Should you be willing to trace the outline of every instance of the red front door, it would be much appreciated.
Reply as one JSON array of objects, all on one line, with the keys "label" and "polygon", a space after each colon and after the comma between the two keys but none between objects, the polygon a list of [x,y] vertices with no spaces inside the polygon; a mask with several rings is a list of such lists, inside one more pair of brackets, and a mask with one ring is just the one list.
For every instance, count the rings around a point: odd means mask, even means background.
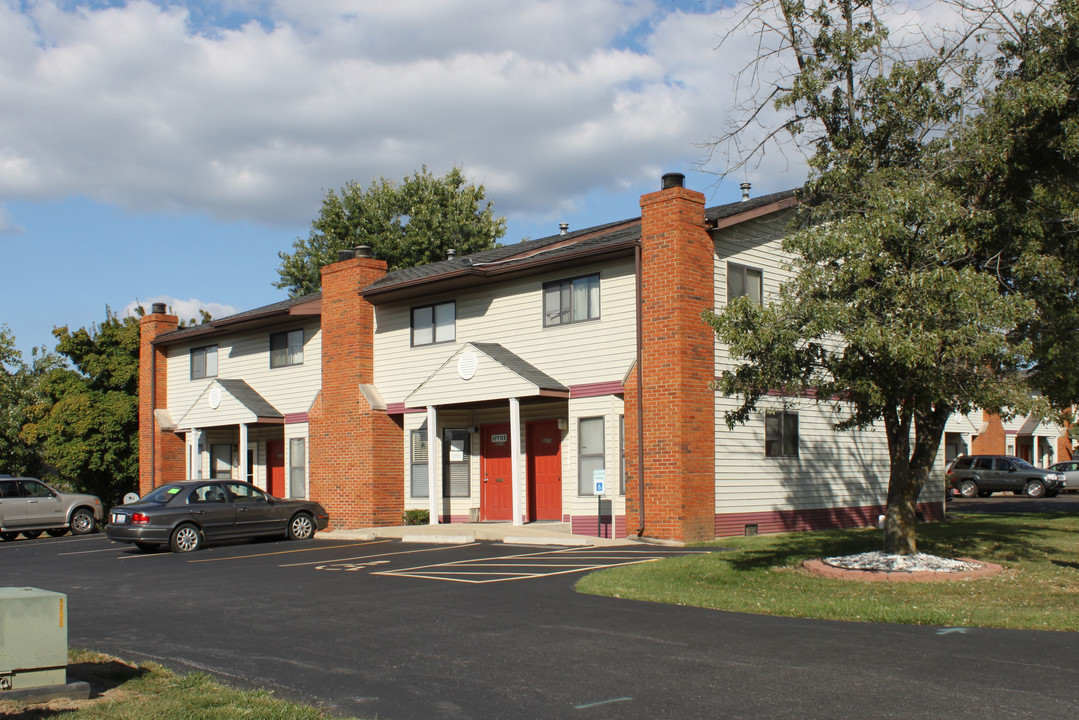
[{"label": "red front door", "polygon": [[561,433],[556,420],[530,423],[527,427],[528,509],[529,520],[562,520],[562,474],[560,449]]},{"label": "red front door", "polygon": [[268,492],[272,495],[278,497],[284,497],[285,485],[284,458],[284,441],[269,441],[266,443]]},{"label": "red front door", "polygon": [[512,470],[510,456],[510,426],[506,424],[485,425],[481,429],[481,451],[482,455],[481,468],[481,519],[486,520],[512,520]]}]

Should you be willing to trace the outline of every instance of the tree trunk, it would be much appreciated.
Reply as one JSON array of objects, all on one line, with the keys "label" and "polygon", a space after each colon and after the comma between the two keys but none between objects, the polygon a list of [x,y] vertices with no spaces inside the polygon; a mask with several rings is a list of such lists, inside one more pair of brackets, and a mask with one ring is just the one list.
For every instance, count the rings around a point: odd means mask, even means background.
[{"label": "tree trunk", "polygon": [[[945,405],[922,412],[912,412],[901,406],[885,413],[885,423],[889,445],[890,463],[889,484],[884,527],[883,553],[905,555],[916,553],[916,505],[918,497],[929,478],[951,409]],[[910,440],[911,423],[913,419],[915,433],[913,449]]]}]

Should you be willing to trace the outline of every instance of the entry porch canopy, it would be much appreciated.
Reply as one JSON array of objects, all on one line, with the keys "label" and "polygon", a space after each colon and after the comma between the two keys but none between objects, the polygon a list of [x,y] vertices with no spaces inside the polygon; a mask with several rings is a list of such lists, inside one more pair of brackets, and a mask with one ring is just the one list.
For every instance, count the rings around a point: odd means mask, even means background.
[{"label": "entry porch canopy", "polygon": [[522,525],[520,461],[521,434],[520,403],[522,398],[543,397],[557,399],[569,399],[570,389],[498,343],[470,343],[465,344],[455,352],[405,399],[405,408],[425,408],[427,413],[427,430],[429,473],[429,524],[438,524],[438,480],[441,476],[441,455],[433,451],[437,446],[437,407],[442,406],[505,400],[509,403],[513,509],[513,525]]},{"label": "entry porch canopy", "polygon": [[239,426],[239,477],[246,478],[248,474],[247,461],[248,427],[257,424],[284,425],[285,416],[242,379],[216,379],[210,382],[193,404],[174,425],[172,431],[185,433],[189,461],[187,472],[189,478],[197,477],[197,467],[201,467],[201,459],[198,452],[199,437],[204,429],[214,427]]}]

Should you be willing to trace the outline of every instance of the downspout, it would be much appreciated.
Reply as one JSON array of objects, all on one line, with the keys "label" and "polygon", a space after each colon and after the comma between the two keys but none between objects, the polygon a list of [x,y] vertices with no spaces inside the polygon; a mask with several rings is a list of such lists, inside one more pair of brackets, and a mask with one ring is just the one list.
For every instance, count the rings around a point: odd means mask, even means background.
[{"label": "downspout", "polygon": [[150,347],[151,353],[150,404],[150,417],[151,423],[150,446],[150,471],[151,489],[156,489],[156,477],[155,473],[156,467],[156,389],[156,350],[151,342]]},{"label": "downspout", "polygon": [[643,367],[643,322],[642,275],[642,245],[638,244],[635,248],[635,284],[637,309],[636,316],[636,368],[637,390],[637,418],[638,492],[639,526],[637,530],[637,536],[643,536],[645,528],[645,501],[644,458]]}]

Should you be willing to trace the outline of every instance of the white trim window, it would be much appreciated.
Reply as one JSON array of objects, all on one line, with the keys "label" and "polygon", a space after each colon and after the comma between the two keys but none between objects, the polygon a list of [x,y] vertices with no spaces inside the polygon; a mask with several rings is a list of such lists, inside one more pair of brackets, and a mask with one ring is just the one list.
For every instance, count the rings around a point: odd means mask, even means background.
[{"label": "white trim window", "polygon": [[603,417],[579,418],[578,425],[578,495],[583,496],[593,495],[593,484],[594,470],[605,470],[605,433]]},{"label": "white trim window", "polygon": [[285,332],[274,333],[269,336],[270,352],[270,368],[276,368],[303,365],[303,358],[304,333],[303,328]]},{"label": "white trim window", "polygon": [[410,434],[411,439],[410,446],[410,497],[415,498],[429,498],[428,467],[428,453],[427,430],[425,426],[424,428],[412,430]]},{"label": "white trim window", "polygon": [[214,345],[190,349],[190,379],[193,380],[216,377],[218,373],[218,345]]},{"label": "white trim window", "polygon": [[289,498],[306,498],[306,438],[289,438]]},{"label": "white trim window", "polygon": [[590,275],[547,283],[543,285],[544,326],[554,326],[600,319],[600,277],[597,273]]},{"label": "white trim window", "polygon": [[784,411],[765,413],[765,457],[797,457],[799,448],[798,427],[798,414],[794,412]]},{"label": "white trim window", "polygon": [[727,262],[727,303],[738,297],[747,296],[754,305],[760,305],[763,297],[763,271],[758,268],[754,268],[731,262]]},{"label": "white trim window", "polygon": [[456,301],[451,301],[437,304],[412,308],[411,313],[411,346],[417,346],[455,341]]}]

